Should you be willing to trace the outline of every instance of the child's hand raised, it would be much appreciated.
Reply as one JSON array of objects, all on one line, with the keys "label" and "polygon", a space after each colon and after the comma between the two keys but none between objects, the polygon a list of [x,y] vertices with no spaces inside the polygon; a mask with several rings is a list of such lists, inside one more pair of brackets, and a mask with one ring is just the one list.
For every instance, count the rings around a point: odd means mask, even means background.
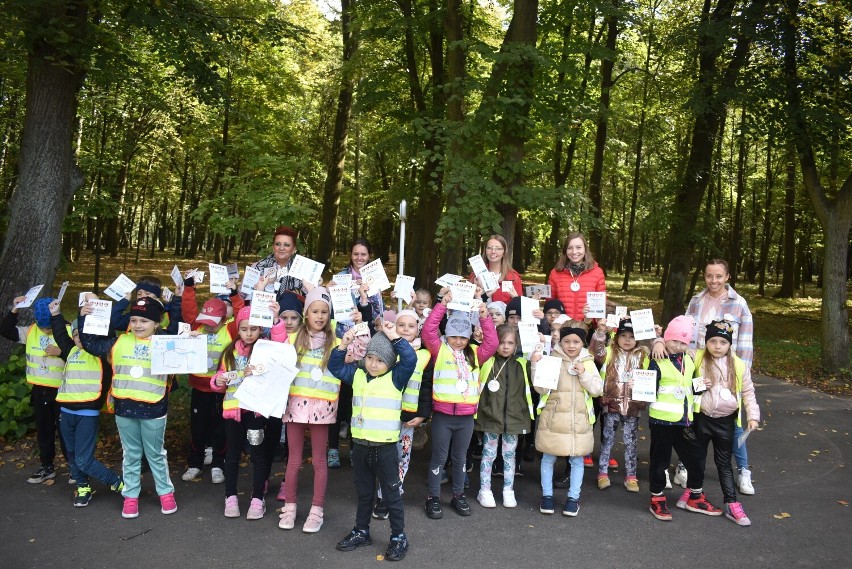
[{"label": "child's hand raised", "polygon": [[355,339],[355,330],[351,328],[347,331],[346,331],[341,339],[340,348],[341,350],[345,350]]},{"label": "child's hand raised", "polygon": [[268,308],[272,312],[273,316],[273,324],[277,324],[280,319],[279,313],[280,311],[280,306],[277,301],[269,302]]},{"label": "child's hand raised", "polygon": [[452,300],[452,291],[448,289],[446,293],[441,300],[441,303],[445,306],[447,306]]},{"label": "child's hand raised", "polygon": [[19,311],[16,307],[18,304],[26,300],[27,297],[25,295],[23,296],[19,296],[14,298],[12,302],[12,307],[11,311],[12,313],[16,313]]},{"label": "child's hand raised", "polygon": [[49,305],[49,309],[50,313],[52,316],[56,316],[60,314],[60,302],[57,300],[53,300]]},{"label": "child's hand raised", "polygon": [[382,330],[389,340],[393,341],[400,337],[396,331],[396,327],[395,323],[388,321],[384,321],[382,324]]},{"label": "child's hand raised", "polygon": [[487,306],[484,302],[479,305],[479,306],[478,310],[480,319],[484,319],[489,317],[488,308],[487,310]]}]

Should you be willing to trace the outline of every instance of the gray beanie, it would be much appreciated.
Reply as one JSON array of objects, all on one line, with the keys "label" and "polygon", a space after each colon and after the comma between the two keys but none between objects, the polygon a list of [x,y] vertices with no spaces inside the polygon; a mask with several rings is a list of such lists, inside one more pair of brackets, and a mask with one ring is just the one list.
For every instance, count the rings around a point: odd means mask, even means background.
[{"label": "gray beanie", "polygon": [[472,332],[472,326],[469,317],[469,313],[459,312],[453,312],[448,319],[445,328],[445,334],[447,337],[452,336],[464,337],[470,339]]},{"label": "gray beanie", "polygon": [[366,348],[366,355],[373,355],[387,365],[389,370],[393,368],[397,360],[397,355],[393,348],[391,342],[383,332],[377,332],[370,340]]}]

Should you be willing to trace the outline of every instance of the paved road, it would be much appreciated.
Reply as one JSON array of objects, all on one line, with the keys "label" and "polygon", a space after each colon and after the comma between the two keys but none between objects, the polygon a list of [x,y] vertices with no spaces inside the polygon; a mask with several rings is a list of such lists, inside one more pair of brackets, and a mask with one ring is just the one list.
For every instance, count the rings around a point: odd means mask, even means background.
[{"label": "paved road", "polygon": [[[613,487],[603,492],[596,489],[593,470],[587,468],[579,517],[543,516],[536,510],[540,496],[537,465],[525,464],[528,475],[516,483],[519,508],[486,510],[472,500],[473,516],[461,519],[446,505],[444,520],[428,520],[420,507],[426,495],[425,477],[428,448],[415,454],[405,496],[407,529],[412,545],[404,564],[420,567],[582,567],[586,569],[609,567],[733,567],[848,567],[852,558],[852,509],[837,502],[852,499],[850,432],[852,428],[851,400],[832,397],[767,378],[757,378],[758,395],[766,425],[749,440],[757,495],[741,499],[754,525],[742,529],[729,521],[674,509],[673,523],[657,522],[648,512],[647,469],[648,440],[640,441],[640,494],[628,494],[622,487],[622,472],[612,473]],[[296,530],[287,532],[277,529],[277,515],[271,512],[260,522],[222,517],[222,486],[213,487],[208,478],[191,484],[180,480],[183,465],[172,464],[179,512],[163,517],[150,480],[144,481],[139,518],[127,521],[120,517],[120,498],[101,488],[88,508],[72,508],[70,487],[63,480],[50,487],[24,484],[24,472],[8,465],[0,469],[3,505],[0,517],[0,566],[4,568],[156,568],[171,567],[212,569],[246,567],[359,568],[378,563],[388,537],[387,521],[372,523],[374,545],[354,552],[338,553],[333,546],[351,528],[354,518],[354,491],[349,467],[331,472],[324,527],[313,536],[298,531],[309,508],[311,473],[307,465],[300,479],[300,514]],[[709,499],[719,505],[722,495],[711,459],[706,486]],[[248,487],[248,478],[240,478],[241,490]],[[557,499],[565,500],[564,490],[557,490]],[[449,501],[449,489],[444,486],[444,500]],[[669,492],[672,507],[677,492]],[[248,498],[241,495],[243,512]],[[277,462],[273,471],[284,470]],[[776,519],[784,511],[789,517]]]}]

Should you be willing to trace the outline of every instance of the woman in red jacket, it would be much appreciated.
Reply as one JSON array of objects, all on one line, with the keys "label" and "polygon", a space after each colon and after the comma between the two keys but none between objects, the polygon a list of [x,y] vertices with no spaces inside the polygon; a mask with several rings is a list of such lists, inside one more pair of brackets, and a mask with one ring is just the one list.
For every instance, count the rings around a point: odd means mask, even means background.
[{"label": "woman in red jacket", "polygon": [[[511,267],[509,256],[507,255],[508,247],[507,241],[500,235],[491,235],[484,244],[481,255],[489,271],[493,273],[498,283],[498,289],[492,292],[488,302],[501,301],[507,303],[514,297],[523,295],[523,289],[520,274]],[[512,291],[502,291],[503,281],[512,282]],[[475,275],[471,274],[468,279],[472,282],[478,282]]]},{"label": "woman in red jacket", "polygon": [[586,292],[606,292],[606,285],[603,271],[593,259],[588,249],[588,242],[581,232],[573,232],[568,235],[562,254],[554,269],[550,272],[548,283],[551,288],[551,297],[559,299],[564,304],[565,312],[570,318],[577,320],[584,320],[586,308]]}]

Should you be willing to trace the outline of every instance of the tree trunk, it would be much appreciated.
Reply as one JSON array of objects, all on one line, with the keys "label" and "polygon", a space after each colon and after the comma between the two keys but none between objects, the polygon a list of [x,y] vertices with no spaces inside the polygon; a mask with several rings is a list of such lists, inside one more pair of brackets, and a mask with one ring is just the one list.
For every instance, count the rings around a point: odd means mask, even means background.
[{"label": "tree trunk", "polygon": [[765,297],[765,291],[766,271],[769,253],[769,249],[772,237],[771,214],[771,210],[774,186],[774,177],[772,161],[772,147],[774,136],[774,129],[770,129],[767,138],[766,173],[766,184],[762,233],[762,240],[760,252],[758,269],[759,277],[759,289],[758,294]]},{"label": "tree trunk", "polygon": [[745,165],[747,160],[746,141],[746,128],[747,114],[744,106],[741,111],[738,141],[738,159],[737,164],[736,203],[734,215],[734,223],[731,240],[730,275],[730,286],[736,288],[738,276],[740,272],[742,253],[742,207],[745,190]]},{"label": "tree trunk", "polygon": [[358,45],[357,37],[352,28],[353,13],[356,8],[356,0],[341,0],[341,17],[343,46],[341,86],[339,92],[332,141],[332,147],[324,186],[323,203],[319,245],[316,255],[319,262],[330,265],[337,238],[337,220],[343,183],[345,160],[347,149],[349,128],[354,92],[354,79],[348,64],[356,52]]}]

